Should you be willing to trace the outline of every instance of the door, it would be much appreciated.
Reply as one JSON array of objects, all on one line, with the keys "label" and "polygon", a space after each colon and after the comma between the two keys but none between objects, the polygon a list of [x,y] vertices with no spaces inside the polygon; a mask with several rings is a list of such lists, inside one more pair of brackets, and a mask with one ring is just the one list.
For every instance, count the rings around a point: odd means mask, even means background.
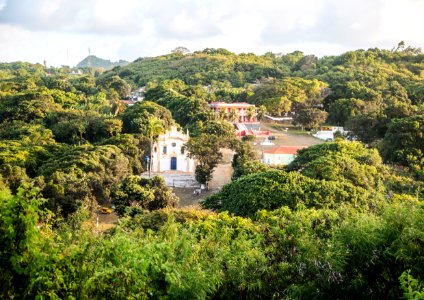
[{"label": "door", "polygon": [[171,170],[177,170],[177,158],[175,157],[171,157]]}]

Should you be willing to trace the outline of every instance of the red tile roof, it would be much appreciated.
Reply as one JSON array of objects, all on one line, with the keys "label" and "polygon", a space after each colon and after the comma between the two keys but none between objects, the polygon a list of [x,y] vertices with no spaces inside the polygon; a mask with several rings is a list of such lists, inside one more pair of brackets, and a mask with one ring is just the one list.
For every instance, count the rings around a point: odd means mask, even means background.
[{"label": "red tile roof", "polygon": [[301,149],[306,148],[306,146],[278,146],[280,147],[276,147],[266,150],[265,150],[262,152],[269,154],[297,154],[297,151]]},{"label": "red tile roof", "polygon": [[130,100],[121,100],[121,102],[129,105],[137,103],[135,102],[137,101]]}]

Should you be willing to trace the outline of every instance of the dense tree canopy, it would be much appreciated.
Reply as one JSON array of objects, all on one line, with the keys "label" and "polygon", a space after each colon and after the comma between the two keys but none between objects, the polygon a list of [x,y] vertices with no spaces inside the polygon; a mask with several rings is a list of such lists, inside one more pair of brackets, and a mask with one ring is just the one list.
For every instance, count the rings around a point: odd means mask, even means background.
[{"label": "dense tree canopy", "polygon": [[[170,54],[152,58],[141,58],[126,66],[120,66],[106,72],[91,68],[46,68],[41,65],[18,62],[0,64],[0,298],[139,299],[236,299],[417,299],[424,296],[424,216],[423,168],[424,54],[402,42],[391,51],[376,49],[360,50],[320,58],[297,51],[286,54],[267,53],[259,56],[251,53],[236,54],[221,48],[211,48],[191,53],[181,46]],[[214,101],[255,103],[258,107],[257,118],[268,114],[293,117],[295,123],[314,129],[323,123],[346,126],[355,142],[338,140],[300,150],[295,160],[280,171],[261,163],[250,146],[252,140],[235,138],[233,125],[227,122],[235,119],[236,111],[213,113],[206,104]],[[233,181],[201,202],[204,209],[175,209],[178,200],[160,177],[146,179],[139,176],[146,168],[145,158],[155,136],[172,125],[180,126],[192,136],[184,150],[197,160],[196,179],[207,184],[222,156],[220,148],[233,148]],[[95,225],[98,205],[113,207],[120,220],[106,231]],[[128,107],[120,100],[131,95],[145,99]],[[249,118],[257,113],[250,109]]]}]

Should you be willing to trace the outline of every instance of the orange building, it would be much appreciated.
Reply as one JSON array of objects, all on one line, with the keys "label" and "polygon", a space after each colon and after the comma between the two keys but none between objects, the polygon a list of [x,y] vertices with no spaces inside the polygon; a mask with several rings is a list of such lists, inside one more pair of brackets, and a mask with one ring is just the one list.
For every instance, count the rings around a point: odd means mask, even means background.
[{"label": "orange building", "polygon": [[[257,120],[256,113],[256,109],[255,105],[243,102],[237,103],[236,103],[215,102],[208,104],[208,105],[211,109],[217,113],[220,113],[223,109],[228,117],[229,113],[230,114],[233,109],[234,109],[238,119],[237,119],[236,123],[254,123],[258,122]],[[249,108],[250,107],[251,107],[255,108],[255,112],[251,119],[250,120],[247,116],[247,112]]]}]

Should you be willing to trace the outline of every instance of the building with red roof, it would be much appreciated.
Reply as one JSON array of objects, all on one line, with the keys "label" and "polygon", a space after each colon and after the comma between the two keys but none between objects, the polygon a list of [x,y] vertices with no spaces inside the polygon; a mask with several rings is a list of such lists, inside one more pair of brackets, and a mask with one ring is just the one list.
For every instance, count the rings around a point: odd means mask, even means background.
[{"label": "building with red roof", "polygon": [[292,162],[295,158],[297,154],[298,150],[305,148],[307,147],[305,146],[278,146],[280,147],[275,147],[263,151],[263,162],[270,165],[286,165]]},{"label": "building with red roof", "polygon": [[[256,116],[256,109],[255,105],[244,102],[232,103],[218,102],[214,102],[207,105],[217,114],[221,111],[225,112],[228,117],[233,109],[234,110],[237,116],[236,124],[237,123],[256,123],[258,122]],[[249,108],[250,107],[251,107],[255,108],[255,112],[253,116],[252,116],[250,120],[247,116],[247,112]]]}]

